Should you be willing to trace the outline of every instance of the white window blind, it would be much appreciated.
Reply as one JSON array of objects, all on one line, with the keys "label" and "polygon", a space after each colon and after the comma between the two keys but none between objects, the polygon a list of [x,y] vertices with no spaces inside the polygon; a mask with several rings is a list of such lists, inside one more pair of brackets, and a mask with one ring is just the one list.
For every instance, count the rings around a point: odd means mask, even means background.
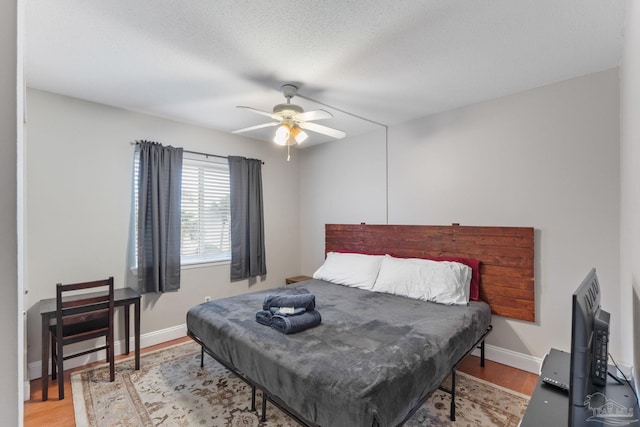
[{"label": "white window blind", "polygon": [[[230,199],[229,170],[227,162],[218,162],[184,158],[182,168],[181,221],[181,265],[231,260],[230,240]],[[136,218],[138,210],[138,184],[139,156],[136,152],[134,168],[134,199]],[[135,237],[137,242],[137,222],[136,220]]]},{"label": "white window blind", "polygon": [[200,160],[184,159],[182,174],[181,229],[181,256],[183,264],[226,260],[230,259],[230,193],[228,164]]}]

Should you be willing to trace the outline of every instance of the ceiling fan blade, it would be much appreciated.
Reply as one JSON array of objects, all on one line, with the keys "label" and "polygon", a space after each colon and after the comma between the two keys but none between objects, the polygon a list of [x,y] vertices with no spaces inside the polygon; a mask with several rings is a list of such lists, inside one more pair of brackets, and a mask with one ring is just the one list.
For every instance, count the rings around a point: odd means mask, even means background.
[{"label": "ceiling fan blade", "polygon": [[245,109],[254,113],[269,117],[273,119],[278,120],[280,119],[280,116],[273,113],[260,110],[252,107],[244,106],[237,106],[237,108]]},{"label": "ceiling fan blade", "polygon": [[231,133],[235,134],[264,128],[268,127],[272,127],[280,124],[280,122],[269,122],[271,123],[266,123],[249,127],[237,130],[232,131]]},{"label": "ceiling fan blade", "polygon": [[300,128],[312,131],[318,133],[333,137],[333,138],[340,139],[345,137],[346,133],[342,131],[314,123],[305,122],[301,122],[297,124]]},{"label": "ceiling fan blade", "polygon": [[330,112],[320,109],[321,110],[316,110],[300,113],[295,115],[295,120],[302,121],[311,121],[327,119],[334,117]]}]

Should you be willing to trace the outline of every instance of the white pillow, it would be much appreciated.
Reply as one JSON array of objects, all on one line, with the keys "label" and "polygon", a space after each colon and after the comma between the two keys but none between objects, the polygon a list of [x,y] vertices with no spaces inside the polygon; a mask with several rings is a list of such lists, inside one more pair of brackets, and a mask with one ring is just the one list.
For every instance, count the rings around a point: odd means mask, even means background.
[{"label": "white pillow", "polygon": [[323,265],[313,274],[313,278],[324,280],[343,285],[364,289],[371,290],[378,274],[382,260],[385,257],[381,255],[369,255],[353,253],[345,253],[329,252]]},{"label": "white pillow", "polygon": [[384,292],[422,300],[452,305],[466,305],[469,301],[469,293],[472,270],[469,266],[456,262],[427,260],[412,258],[408,259],[396,258],[386,255],[382,261],[379,273],[374,285],[373,290],[377,292]]}]

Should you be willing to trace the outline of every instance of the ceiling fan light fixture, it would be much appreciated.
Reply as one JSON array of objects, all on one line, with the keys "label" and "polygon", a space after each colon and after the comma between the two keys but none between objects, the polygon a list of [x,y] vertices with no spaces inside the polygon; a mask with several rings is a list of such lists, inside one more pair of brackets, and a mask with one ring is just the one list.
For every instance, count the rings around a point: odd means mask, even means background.
[{"label": "ceiling fan light fixture", "polygon": [[[273,142],[282,146],[287,146],[288,153],[291,146],[302,143],[308,139],[308,131],[328,136],[336,139],[340,139],[346,136],[345,132],[315,123],[315,121],[332,118],[334,114],[322,109],[305,112],[301,106],[291,103],[291,99],[297,94],[297,86],[292,84],[286,84],[281,87],[283,94],[287,102],[278,104],[273,107],[273,112],[269,112],[246,106],[238,106],[238,107],[257,114],[268,117],[274,121],[256,125],[233,131],[231,133],[240,133],[252,131],[270,127],[277,127],[276,131],[273,137]],[[310,101],[317,102],[310,99]]]},{"label": "ceiling fan light fixture", "polygon": [[276,131],[273,141],[277,144],[280,145],[286,145],[289,139],[289,138],[291,132],[290,127],[286,124],[281,124]]},{"label": "ceiling fan light fixture", "polygon": [[297,126],[295,126],[291,131],[291,135],[295,140],[297,144],[301,144],[303,142],[308,138],[308,134],[302,130],[302,129]]}]

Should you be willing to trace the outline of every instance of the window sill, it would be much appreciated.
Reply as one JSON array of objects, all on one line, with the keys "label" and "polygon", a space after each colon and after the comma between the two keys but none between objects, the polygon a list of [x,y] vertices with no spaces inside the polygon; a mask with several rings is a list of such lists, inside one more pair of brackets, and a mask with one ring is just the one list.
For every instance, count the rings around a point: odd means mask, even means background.
[{"label": "window sill", "polygon": [[[209,261],[193,262],[181,264],[181,270],[191,269],[204,268],[226,265],[230,264],[230,260],[222,260],[218,261]],[[133,274],[137,274],[138,268],[134,267],[130,269]]]},{"label": "window sill", "polygon": [[230,264],[230,260],[222,260],[218,261],[206,261],[186,263],[181,264],[181,268],[182,270],[187,269],[204,268]]}]

